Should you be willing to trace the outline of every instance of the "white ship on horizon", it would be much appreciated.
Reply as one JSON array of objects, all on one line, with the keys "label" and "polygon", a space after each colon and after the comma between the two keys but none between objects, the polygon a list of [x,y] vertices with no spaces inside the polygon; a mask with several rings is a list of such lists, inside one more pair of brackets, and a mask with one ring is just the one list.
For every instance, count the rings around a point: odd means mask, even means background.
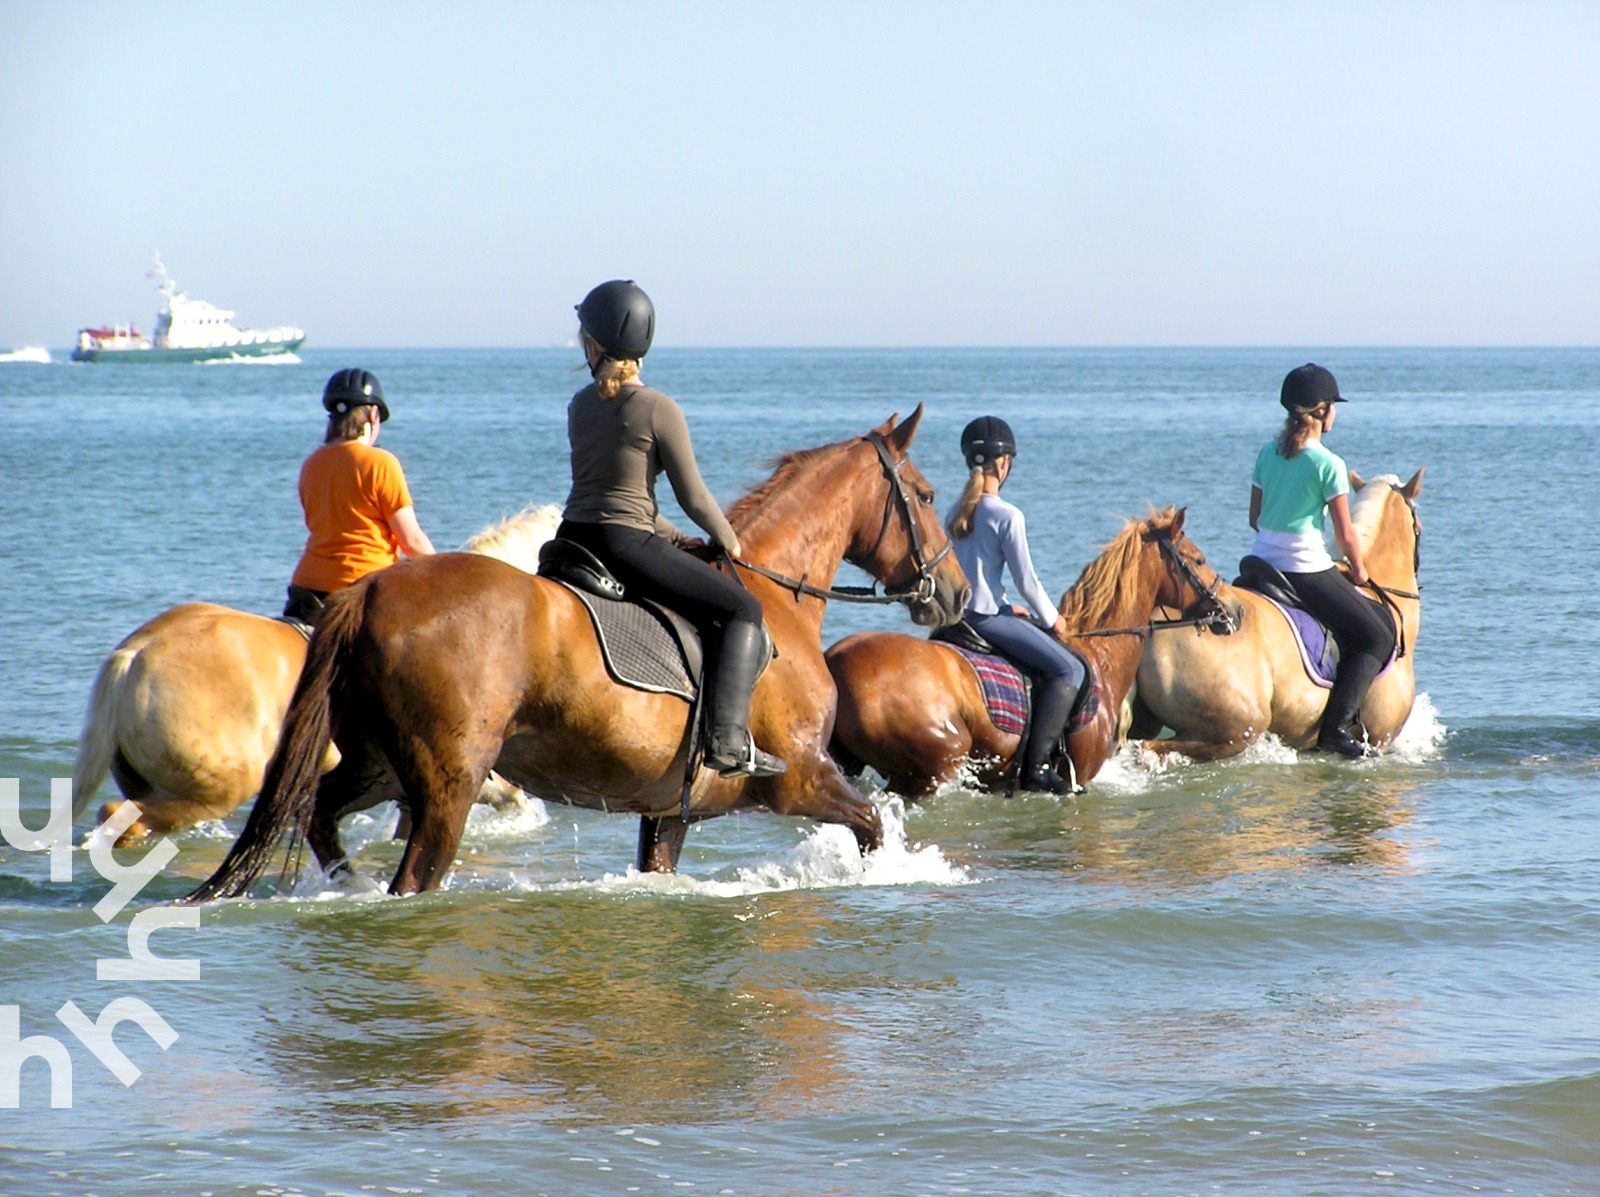
[{"label": "white ship on horizon", "polygon": [[81,329],[71,356],[73,361],[181,363],[265,359],[293,362],[299,360],[295,353],[306,337],[301,329],[286,326],[262,330],[240,329],[231,324],[236,313],[187,296],[178,289],[158,255],[146,276],[157,280],[157,289],[166,302],[158,314],[153,336],[147,337],[130,324]]},{"label": "white ship on horizon", "polygon": [[18,363],[51,364],[52,360],[49,350],[41,346],[27,346],[8,351],[0,351],[0,363]]}]

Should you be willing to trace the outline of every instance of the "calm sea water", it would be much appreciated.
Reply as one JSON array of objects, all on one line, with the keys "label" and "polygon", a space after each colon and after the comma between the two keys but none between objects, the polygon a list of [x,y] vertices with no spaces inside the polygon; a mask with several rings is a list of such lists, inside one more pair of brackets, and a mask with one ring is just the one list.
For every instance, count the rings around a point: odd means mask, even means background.
[{"label": "calm sea water", "polygon": [[[202,961],[199,981],[98,981],[96,959],[127,955],[127,913],[106,927],[91,908],[109,886],[79,857],[73,882],[52,882],[44,857],[0,848],[0,1003],[17,1005],[22,1035],[54,1035],[72,1049],[73,1108],[51,1110],[44,1064],[23,1069],[20,1109],[0,1109],[0,1189],[7,1193],[1104,1194],[1435,1192],[1600,1193],[1600,590],[1591,541],[1600,472],[1600,351],[1333,350],[842,352],[662,350],[650,358],[649,380],[683,400],[712,489],[728,501],[780,451],[842,439],[924,402],[927,414],[913,454],[947,499],[961,483],[958,429],[986,410],[1009,418],[1022,446],[1008,494],[1025,508],[1045,585],[1059,593],[1126,517],[1152,503],[1188,504],[1190,534],[1221,563],[1245,552],[1248,466],[1276,423],[1275,388],[1285,369],[1315,356],[1353,396],[1329,442],[1365,475],[1426,467],[1418,710],[1396,753],[1355,766],[1264,745],[1236,762],[1155,770],[1129,752],[1080,798],[1008,800],[955,789],[908,813],[884,795],[890,845],[862,863],[845,834],[758,814],[697,827],[677,879],[629,877],[635,823],[556,807],[517,816],[476,814],[449,890],[406,901],[318,893],[207,908],[200,929],[158,931],[154,951]],[[116,641],[162,609],[193,598],[275,613],[302,539],[293,479],[321,432],[320,384],[334,367],[362,363],[381,374],[396,413],[382,438],[404,461],[424,526],[442,547],[529,503],[565,495],[564,401],[577,384],[571,352],[307,351],[303,365],[151,368],[0,366],[0,776],[20,778],[25,812],[40,822],[52,777],[68,776],[93,672]],[[164,1053],[131,1021],[115,1037],[143,1076],[126,1088],[54,1016],[69,999],[92,1017],[118,996],[141,998],[180,1036]],[[131,907],[183,893],[222,857],[230,833],[214,827],[177,837],[179,853]],[[381,811],[352,825],[361,870],[385,879],[397,856]],[[901,613],[836,609],[824,637],[905,624]]]}]

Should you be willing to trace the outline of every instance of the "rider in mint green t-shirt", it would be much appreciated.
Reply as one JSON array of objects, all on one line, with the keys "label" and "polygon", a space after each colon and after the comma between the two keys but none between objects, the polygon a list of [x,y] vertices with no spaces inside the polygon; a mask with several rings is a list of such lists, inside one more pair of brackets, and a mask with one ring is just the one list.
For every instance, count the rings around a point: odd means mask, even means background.
[{"label": "rider in mint green t-shirt", "polygon": [[[1331,372],[1309,363],[1288,373],[1279,400],[1289,413],[1281,434],[1259,451],[1252,476],[1250,521],[1257,534],[1251,552],[1277,568],[1293,586],[1304,608],[1328,626],[1340,648],[1339,668],[1325,708],[1317,741],[1318,748],[1354,758],[1369,755],[1370,749],[1350,732],[1369,687],[1391,657],[1396,643],[1393,625],[1381,607],[1356,589],[1367,581],[1362,551],[1349,516],[1350,473],[1342,459],[1322,445],[1322,435],[1334,427],[1337,403],[1343,402]],[[1323,537],[1325,513],[1331,513],[1335,537],[1349,564],[1349,577],[1336,569]]]}]

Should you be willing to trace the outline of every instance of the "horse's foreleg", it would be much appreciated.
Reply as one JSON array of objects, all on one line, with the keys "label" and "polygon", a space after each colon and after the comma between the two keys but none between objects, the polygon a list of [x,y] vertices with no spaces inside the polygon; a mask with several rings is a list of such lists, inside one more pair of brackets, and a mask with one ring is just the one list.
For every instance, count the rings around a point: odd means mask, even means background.
[{"label": "horse's foreleg", "polygon": [[790,763],[790,772],[773,780],[771,794],[764,801],[777,814],[812,818],[819,822],[845,825],[851,830],[863,855],[881,848],[883,843],[882,823],[875,805],[851,787],[832,760],[823,754]]},{"label": "horse's foreleg", "polygon": [[688,824],[679,816],[652,817],[641,816],[636,864],[639,872],[675,873],[686,835]]}]

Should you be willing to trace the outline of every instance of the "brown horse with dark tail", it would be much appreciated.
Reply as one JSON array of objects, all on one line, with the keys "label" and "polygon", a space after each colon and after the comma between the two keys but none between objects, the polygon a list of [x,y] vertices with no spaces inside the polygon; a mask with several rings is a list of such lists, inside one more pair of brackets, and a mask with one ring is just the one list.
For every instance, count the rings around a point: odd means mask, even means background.
[{"label": "brown horse with dark tail", "polygon": [[[949,645],[896,633],[862,633],[845,638],[827,651],[826,659],[840,692],[832,747],[840,760],[874,767],[898,795],[919,800],[950,781],[969,760],[977,769],[977,781],[989,787],[1003,782],[1020,745],[1020,736],[997,729],[989,716],[976,673],[969,661]],[[1145,520],[1129,522],[1062,598],[1058,608],[1074,633],[1067,641],[1088,659],[1104,695],[1097,713],[1066,740],[1074,780],[1081,785],[1094,778],[1119,742],[1122,704],[1136,677],[1153,610],[1159,605],[1199,611],[1198,623],[1210,616],[1208,593],[1218,582],[1197,548],[1183,534],[1184,511],[1169,507]],[[1099,636],[1092,633],[1115,629],[1115,634]]]},{"label": "brown horse with dark tail", "polygon": [[[543,799],[642,816],[641,868],[672,869],[686,829],[679,808],[690,746],[690,705],[678,697],[619,686],[607,674],[588,613],[565,587],[480,556],[444,554],[398,564],[336,594],[321,619],[259,800],[231,854],[190,899],[241,895],[266,869],[284,832],[303,833],[329,873],[348,867],[336,830],[339,817],[392,798],[411,815],[411,831],[390,888],[397,895],[437,888],[453,863],[471,800],[490,768]],[[700,769],[688,803],[690,820],[755,806],[850,827],[864,852],[882,844],[877,809],[848,784],[827,753],[836,696],[819,644],[825,601],[812,591],[829,588],[840,562],[847,559],[905,597],[916,623],[939,626],[958,619],[970,591],[934,511],[932,489],[906,455],[921,418],[921,406],[904,423],[887,422],[867,436],[792,455],[729,512],[749,562],[808,585],[792,588],[741,567],[739,577],[759,599],[778,654],[755,689],[750,731],[788,761],[788,773],[765,779],[728,779]],[[318,768],[330,738],[342,753],[340,764],[318,783]]]}]

